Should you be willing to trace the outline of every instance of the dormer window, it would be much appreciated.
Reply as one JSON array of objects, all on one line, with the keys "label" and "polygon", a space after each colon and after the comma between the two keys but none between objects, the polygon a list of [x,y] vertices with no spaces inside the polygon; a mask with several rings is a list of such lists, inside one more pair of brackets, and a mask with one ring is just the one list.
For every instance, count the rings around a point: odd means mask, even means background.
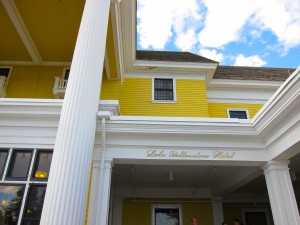
[{"label": "dormer window", "polygon": [[156,101],[175,101],[175,86],[174,79],[156,78],[154,78],[153,83],[154,81],[153,88],[153,100]]}]

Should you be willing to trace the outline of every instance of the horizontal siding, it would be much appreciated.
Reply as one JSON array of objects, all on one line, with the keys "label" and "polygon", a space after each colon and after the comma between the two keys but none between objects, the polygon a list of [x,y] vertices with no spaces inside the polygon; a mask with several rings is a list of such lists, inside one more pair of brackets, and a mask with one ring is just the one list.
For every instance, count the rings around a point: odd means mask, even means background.
[{"label": "horizontal siding", "polygon": [[[125,199],[123,203],[122,225],[140,225],[141,223],[144,225],[151,225],[152,210],[152,204],[159,204],[163,205],[164,204],[168,205],[172,204],[181,205],[182,209],[182,216],[183,224],[189,224],[192,217],[198,218],[200,224],[213,225],[213,215],[212,206],[210,202],[190,202],[178,200],[178,202],[170,203],[167,199],[165,204],[160,198],[160,202],[158,203],[154,199],[151,203],[151,199],[147,199],[143,202],[136,201],[132,201],[129,199]],[[171,200],[174,201],[174,199]]]},{"label": "horizontal siding", "polygon": [[53,95],[54,79],[55,76],[61,76],[63,71],[63,67],[50,67],[28,66],[14,66],[10,77],[6,91],[6,98],[34,98],[49,99],[53,99],[54,97]]},{"label": "horizontal siding", "polygon": [[146,78],[126,78],[123,83],[121,103],[121,114],[124,115],[151,116],[162,116],[195,117],[208,117],[208,108],[206,96],[206,90],[204,81],[194,80],[176,80],[176,89],[177,103],[158,103],[152,102],[152,79]]},{"label": "horizontal siding", "polygon": [[253,118],[263,105],[261,104],[241,104],[223,103],[208,103],[209,115],[210,117],[219,118],[228,118],[227,111],[228,108],[247,109],[248,109],[250,116],[250,118]]},{"label": "horizontal siding", "polygon": [[100,99],[103,100],[119,100],[120,102],[121,86],[121,81],[119,80],[107,80],[103,78],[102,83],[101,94]]}]

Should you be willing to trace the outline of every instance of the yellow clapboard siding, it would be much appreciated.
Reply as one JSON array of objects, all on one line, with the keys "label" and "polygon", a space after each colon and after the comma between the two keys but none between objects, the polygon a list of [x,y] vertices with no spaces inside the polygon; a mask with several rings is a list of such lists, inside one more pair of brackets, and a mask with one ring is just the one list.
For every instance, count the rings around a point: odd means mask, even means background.
[{"label": "yellow clapboard siding", "polygon": [[152,78],[126,78],[123,84],[121,102],[121,114],[124,115],[155,116],[166,116],[189,117],[208,117],[208,107],[206,95],[205,81],[195,80],[184,80],[176,79],[176,89],[177,103],[162,103],[152,102]]},{"label": "yellow clapboard siding", "polygon": [[125,199],[123,203],[122,225],[140,225],[142,220],[142,225],[149,225],[154,224],[151,222],[152,214],[152,204],[159,205],[181,205],[182,213],[182,218],[183,224],[190,224],[191,217],[196,217],[203,224],[209,225],[213,225],[213,214],[212,207],[211,203],[204,200],[203,202],[188,202],[188,200],[183,200],[177,199],[179,200],[173,203],[168,202],[171,200],[174,201],[174,199],[163,199],[167,202],[165,204],[161,198],[158,203],[155,199],[145,199],[136,201],[132,201],[129,199]]},{"label": "yellow clapboard siding", "polygon": [[263,105],[264,104],[243,104],[225,103],[208,103],[209,112],[209,116],[211,117],[218,118],[228,118],[227,111],[228,108],[233,109],[237,108],[238,109],[248,109],[250,117],[251,118],[253,118],[258,111],[260,110]]},{"label": "yellow clapboard siding", "polygon": [[102,83],[101,94],[100,99],[103,100],[119,100],[120,102],[121,88],[121,81],[119,80],[107,80],[103,78]]},{"label": "yellow clapboard siding", "polygon": [[49,99],[53,99],[54,97],[53,95],[54,79],[55,76],[61,76],[64,67],[50,67],[28,66],[14,66],[12,70],[11,76],[6,90],[6,98],[34,98]]}]

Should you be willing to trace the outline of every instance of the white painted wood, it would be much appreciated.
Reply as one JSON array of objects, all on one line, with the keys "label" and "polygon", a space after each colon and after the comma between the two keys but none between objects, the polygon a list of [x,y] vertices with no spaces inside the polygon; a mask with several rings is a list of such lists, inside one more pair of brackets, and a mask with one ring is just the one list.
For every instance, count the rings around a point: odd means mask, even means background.
[{"label": "white painted wood", "polygon": [[214,225],[221,225],[224,220],[223,210],[222,199],[223,198],[219,198],[215,197],[216,198],[212,198],[213,218],[214,216]]},{"label": "white painted wood", "polygon": [[271,205],[274,222],[275,225],[300,225],[300,220],[299,213],[289,172],[288,161],[269,161],[263,168],[264,172]]},{"label": "white painted wood", "polygon": [[40,223],[44,225],[81,225],[84,223],[89,177],[93,151],[99,98],[102,76],[103,67],[110,0],[89,0],[86,1],[76,44],[67,88],[63,105],[59,124],[56,139],[45,199]]},{"label": "white painted wood", "polygon": [[110,195],[110,191],[111,187],[110,186],[111,182],[112,162],[111,160],[105,160],[103,168],[101,172],[100,182],[101,181],[102,181],[99,186],[98,188],[99,194],[99,198],[97,204],[97,212],[96,223],[94,224],[104,224],[104,225],[108,224],[109,209]]}]

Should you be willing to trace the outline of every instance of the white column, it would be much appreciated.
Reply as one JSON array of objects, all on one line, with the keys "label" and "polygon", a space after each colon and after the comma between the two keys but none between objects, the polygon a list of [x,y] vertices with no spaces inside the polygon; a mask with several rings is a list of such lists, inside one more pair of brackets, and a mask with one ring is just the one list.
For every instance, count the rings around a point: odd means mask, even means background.
[{"label": "white column", "polygon": [[222,223],[224,220],[223,211],[222,198],[212,198],[213,215],[214,219],[214,225],[218,225],[222,224]]},{"label": "white column", "polygon": [[97,211],[97,207],[99,199],[99,195],[100,179],[100,174],[101,176],[100,169],[100,160],[93,160],[92,173],[92,181],[90,193],[89,211],[88,214],[88,225],[95,225],[96,223]]},{"label": "white column", "polygon": [[122,225],[122,219],[123,203],[123,197],[121,196],[115,196],[113,207],[113,225]]},{"label": "white column", "polygon": [[104,163],[103,171],[101,173],[100,183],[99,192],[99,196],[97,210],[97,216],[95,225],[96,224],[107,225],[108,223],[109,210],[110,196],[111,182],[112,162],[111,160],[105,160]]},{"label": "white column", "polygon": [[102,76],[106,39],[110,0],[86,0],[85,6],[74,52],[70,74],[58,128],[46,194],[40,224],[45,225],[81,225],[84,223],[88,184],[95,136],[96,121]]},{"label": "white column", "polygon": [[275,225],[300,225],[300,222],[298,209],[291,180],[288,167],[289,161],[271,161],[261,168],[265,171],[264,172],[266,181],[271,205],[274,222]]}]

